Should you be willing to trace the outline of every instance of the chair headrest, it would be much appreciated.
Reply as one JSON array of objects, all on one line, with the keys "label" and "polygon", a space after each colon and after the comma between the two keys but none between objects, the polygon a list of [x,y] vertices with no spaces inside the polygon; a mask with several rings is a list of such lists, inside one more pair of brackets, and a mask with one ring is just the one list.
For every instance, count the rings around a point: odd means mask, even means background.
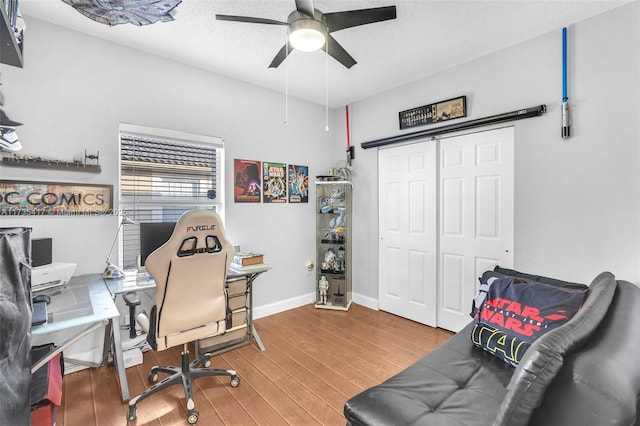
[{"label": "chair headrest", "polygon": [[[171,256],[183,257],[190,256],[200,253],[211,253],[226,252],[228,258],[231,259],[233,252],[233,248],[231,244],[227,239],[221,219],[217,213],[210,210],[193,210],[184,213],[177,222],[171,236],[167,242],[157,250]],[[146,263],[152,256],[150,255]]]},{"label": "chair headrest", "polygon": [[[220,251],[222,245],[228,246],[230,244],[227,239],[221,219],[217,213],[210,210],[193,210],[184,213],[179,219],[168,242],[173,241],[181,247],[180,252],[188,252],[190,249],[190,245],[184,242],[197,240],[197,244],[196,248],[202,252]],[[179,256],[189,255],[192,253],[179,253]],[[183,243],[179,243],[182,239]]]}]

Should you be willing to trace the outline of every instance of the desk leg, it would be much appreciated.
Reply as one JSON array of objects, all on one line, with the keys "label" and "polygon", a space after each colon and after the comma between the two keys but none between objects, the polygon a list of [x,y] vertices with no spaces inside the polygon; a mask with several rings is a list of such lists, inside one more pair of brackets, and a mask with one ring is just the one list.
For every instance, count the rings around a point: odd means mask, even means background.
[{"label": "desk leg", "polygon": [[252,335],[261,351],[265,351],[265,348],[252,322],[251,327],[251,329]]},{"label": "desk leg", "polygon": [[265,348],[253,324],[253,281],[263,272],[259,272],[247,276],[247,287],[249,291],[249,300],[250,305],[249,314],[249,322],[251,329],[251,334],[253,338],[256,342],[258,346],[261,351],[265,351]]},{"label": "desk leg", "polygon": [[118,324],[114,322],[119,320],[119,317],[110,319],[111,331],[114,346],[113,350],[115,355],[115,365],[118,374],[122,397],[123,402],[129,400],[129,392],[128,383],[126,375],[126,369],[123,356],[123,352]]}]

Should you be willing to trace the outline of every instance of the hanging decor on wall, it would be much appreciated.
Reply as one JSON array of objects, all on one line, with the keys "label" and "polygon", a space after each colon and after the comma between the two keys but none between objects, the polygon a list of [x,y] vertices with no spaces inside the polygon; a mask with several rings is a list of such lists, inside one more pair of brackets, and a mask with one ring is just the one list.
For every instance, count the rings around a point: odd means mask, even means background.
[{"label": "hanging decor on wall", "polygon": [[39,216],[55,215],[60,216],[75,216],[108,214],[112,213],[113,205],[113,185],[104,185],[13,180],[0,180],[0,216],[10,215]]},{"label": "hanging decor on wall", "polygon": [[570,137],[571,118],[568,99],[567,80],[567,29],[566,27],[562,29],[562,85],[563,89],[562,100],[562,138],[566,139]]},{"label": "hanging decor on wall", "polygon": [[435,138],[436,136],[491,125],[542,116],[546,111],[546,105],[542,104],[537,106],[503,113],[441,126],[435,128],[406,133],[361,143],[362,149],[368,149],[415,140],[422,138]]},{"label": "hanging decor on wall", "polygon": [[261,161],[236,159],[234,161],[234,174],[235,178],[234,187],[234,202],[253,203],[260,203],[261,199]]},{"label": "hanging decor on wall", "polygon": [[309,166],[280,163],[265,162],[254,160],[234,159],[234,202],[239,203],[290,203],[295,204],[308,203],[309,195]]},{"label": "hanging decor on wall", "polygon": [[288,164],[288,196],[289,203],[308,203],[308,167],[306,166]]},{"label": "hanging decor on wall", "polygon": [[66,3],[75,8],[78,12],[95,21],[106,25],[113,26],[120,24],[129,23],[139,26],[151,24],[155,23],[159,21],[166,22],[174,20],[170,13],[175,8],[180,4],[182,0],[68,0],[62,0]]},{"label": "hanging decor on wall", "polygon": [[287,185],[286,164],[280,163],[263,162],[263,203],[286,203],[287,199]]},{"label": "hanging decor on wall", "polygon": [[450,99],[399,112],[399,125],[401,130],[403,129],[437,123],[467,116],[466,105],[466,96],[459,97]]}]

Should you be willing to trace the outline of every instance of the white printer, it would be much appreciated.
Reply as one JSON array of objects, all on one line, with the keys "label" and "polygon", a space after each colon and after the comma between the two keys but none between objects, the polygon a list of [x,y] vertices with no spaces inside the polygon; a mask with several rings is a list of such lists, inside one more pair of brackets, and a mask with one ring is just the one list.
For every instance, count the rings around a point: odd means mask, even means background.
[{"label": "white printer", "polygon": [[49,264],[35,267],[32,268],[31,277],[31,287],[33,292],[34,292],[66,284],[71,279],[76,267],[76,263],[70,263],[54,262]]}]

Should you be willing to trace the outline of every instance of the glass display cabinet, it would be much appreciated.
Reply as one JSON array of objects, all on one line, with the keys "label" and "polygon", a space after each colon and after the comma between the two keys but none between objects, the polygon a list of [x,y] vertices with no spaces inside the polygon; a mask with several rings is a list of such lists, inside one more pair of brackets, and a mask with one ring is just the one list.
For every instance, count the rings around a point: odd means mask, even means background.
[{"label": "glass display cabinet", "polygon": [[351,247],[352,183],[332,176],[318,176],[316,183],[316,300],[315,307],[325,309],[348,310],[352,301]]}]

